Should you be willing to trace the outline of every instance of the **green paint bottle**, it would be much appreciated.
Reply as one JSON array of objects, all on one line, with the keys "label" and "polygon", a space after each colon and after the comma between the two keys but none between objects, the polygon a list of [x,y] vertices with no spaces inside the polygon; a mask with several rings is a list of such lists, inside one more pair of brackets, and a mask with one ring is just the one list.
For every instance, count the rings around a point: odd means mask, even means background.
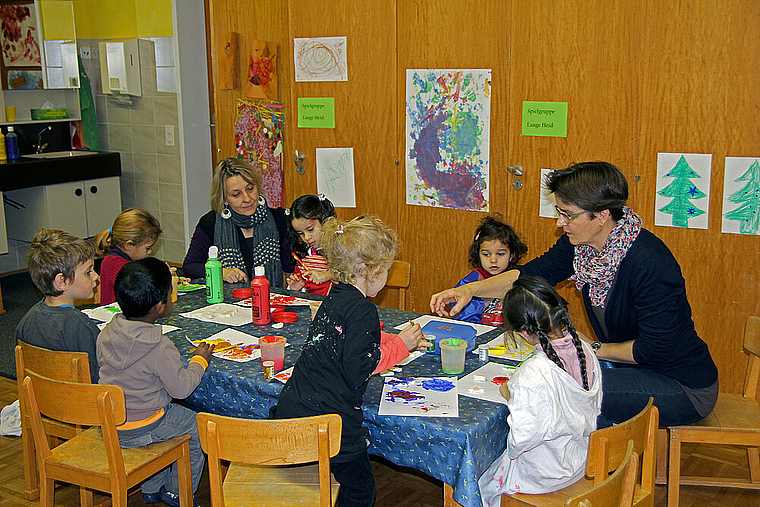
[{"label": "green paint bottle", "polygon": [[209,257],[205,264],[205,270],[206,292],[207,302],[212,304],[216,303],[220,303],[224,301],[223,288],[223,282],[222,265],[218,258],[218,246],[211,246],[209,249]]}]

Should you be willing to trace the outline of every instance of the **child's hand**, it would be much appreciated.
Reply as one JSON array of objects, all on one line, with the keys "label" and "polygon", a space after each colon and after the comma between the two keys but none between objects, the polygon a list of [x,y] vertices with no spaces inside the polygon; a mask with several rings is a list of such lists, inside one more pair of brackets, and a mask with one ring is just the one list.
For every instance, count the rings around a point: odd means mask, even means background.
[{"label": "child's hand", "polygon": [[321,284],[331,280],[333,274],[329,271],[315,271],[309,270],[303,275],[308,279],[315,284]]},{"label": "child's hand", "polygon": [[399,336],[404,342],[409,352],[414,351],[421,347],[427,347],[431,345],[430,343],[424,340],[421,328],[418,324],[414,323],[409,326],[400,332],[399,331]]},{"label": "child's hand", "polygon": [[186,285],[191,283],[191,279],[186,277],[181,277],[183,276],[179,277],[179,281],[181,285]]},{"label": "child's hand", "polygon": [[194,351],[193,355],[198,355],[203,358],[208,362],[213,352],[215,346],[214,344],[210,344],[206,342],[201,342]]},{"label": "child's hand", "polygon": [[223,280],[228,283],[245,282],[249,281],[246,273],[241,270],[237,268],[222,268],[223,276]]},{"label": "child's hand", "polygon": [[299,291],[305,286],[305,282],[298,273],[294,273],[287,278],[287,284],[289,289]]},{"label": "child's hand", "polygon": [[505,382],[504,383],[500,385],[499,390],[500,394],[508,401],[510,398],[510,393],[508,389],[508,384],[509,383]]}]

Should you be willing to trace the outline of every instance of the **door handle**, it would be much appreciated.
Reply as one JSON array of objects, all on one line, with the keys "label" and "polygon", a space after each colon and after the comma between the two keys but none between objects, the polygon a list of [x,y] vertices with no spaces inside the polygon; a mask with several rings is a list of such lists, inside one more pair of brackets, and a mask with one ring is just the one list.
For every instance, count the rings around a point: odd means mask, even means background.
[{"label": "door handle", "polygon": [[523,175],[523,167],[520,165],[517,165],[513,166],[507,166],[507,170],[514,175],[518,177]]},{"label": "door handle", "polygon": [[295,163],[297,173],[301,175],[305,174],[305,167],[303,166],[303,162],[305,159],[305,155],[297,150],[295,150],[294,157],[294,165]]}]

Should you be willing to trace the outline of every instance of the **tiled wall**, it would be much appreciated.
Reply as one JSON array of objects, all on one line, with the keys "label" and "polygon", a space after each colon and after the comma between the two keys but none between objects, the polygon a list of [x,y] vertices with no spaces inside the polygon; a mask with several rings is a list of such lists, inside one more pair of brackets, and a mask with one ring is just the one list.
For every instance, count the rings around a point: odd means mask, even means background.
[{"label": "tiled wall", "polygon": [[[160,37],[141,41],[140,58],[142,97],[129,97],[128,101],[118,102],[103,94],[100,79],[98,40],[77,40],[79,47],[90,46],[92,58],[82,61],[94,95],[102,149],[120,152],[122,164],[121,193],[122,208],[139,207],[149,211],[160,220],[164,232],[154,248],[154,256],[168,261],[181,262],[185,253],[183,204],[180,155],[180,143],[175,58],[172,38]],[[171,125],[174,130],[175,146],[167,146],[165,132],[166,125]]]}]

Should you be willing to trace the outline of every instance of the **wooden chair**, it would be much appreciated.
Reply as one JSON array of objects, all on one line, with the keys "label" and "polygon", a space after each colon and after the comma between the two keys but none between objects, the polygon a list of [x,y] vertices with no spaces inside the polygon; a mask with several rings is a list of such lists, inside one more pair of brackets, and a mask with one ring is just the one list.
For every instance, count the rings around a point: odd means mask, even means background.
[{"label": "wooden chair", "polygon": [[[681,484],[692,485],[760,489],[760,462],[757,451],[760,447],[760,406],[757,401],[758,385],[760,378],[760,316],[750,316],[745,324],[744,346],[750,356],[745,378],[743,394],[720,393],[713,411],[703,420],[688,426],[676,426],[668,428],[670,436],[669,441],[668,507],[677,507],[679,503],[679,490]],[[681,475],[681,447],[684,442],[707,443],[740,446],[746,446],[750,473],[749,479],[740,479]]]},{"label": "wooden chair", "polygon": [[631,507],[633,503],[634,491],[638,469],[638,456],[634,451],[633,441],[629,440],[624,458],[615,472],[601,483],[582,494],[566,501],[565,507]]},{"label": "wooden chair", "polygon": [[522,494],[502,495],[501,507],[523,505],[549,507],[565,505],[567,500],[580,495],[594,487],[598,486],[608,477],[609,473],[617,469],[623,460],[629,439],[633,441],[634,451],[640,458],[641,469],[640,482],[635,483],[633,505],[639,507],[652,507],[654,503],[654,478],[656,465],[657,435],[659,413],[651,398],[643,410],[632,418],[617,425],[595,431],[590,436],[585,478],[559,491],[541,495]]},{"label": "wooden chair", "polygon": [[[28,371],[22,383],[22,402],[29,417],[36,448],[40,480],[40,506],[54,507],[54,481],[62,481],[110,493],[114,507],[127,507],[127,490],[177,461],[180,503],[181,507],[192,507],[193,503],[189,449],[189,435],[178,436],[166,441],[132,449],[121,449],[117,434],[117,426],[126,422],[126,409],[123,389],[117,386],[66,382],[55,380]],[[51,450],[48,444],[41,415],[67,423],[91,427]]]},{"label": "wooden chair", "polygon": [[405,261],[394,260],[389,270],[386,287],[394,289],[398,289],[399,299],[399,309],[404,310],[406,309],[406,292],[410,284],[410,263]]},{"label": "wooden chair", "polygon": [[[16,371],[19,399],[21,399],[23,379],[29,371],[58,380],[90,384],[91,380],[88,354],[83,352],[73,352],[55,351],[30,345],[20,340],[15,348]],[[31,500],[39,498],[39,485],[35,457],[35,447],[30,424],[30,420],[23,406],[21,406],[22,440],[22,454],[25,484],[24,491],[24,499]],[[49,419],[43,418],[43,426],[53,446],[71,438],[82,431],[81,427]],[[80,500],[83,507],[92,505],[92,492],[82,488],[80,492]]]},{"label": "wooden chair", "polygon": [[[339,484],[331,478],[329,459],[339,452],[341,441],[342,419],[336,414],[332,414],[294,419],[266,420],[242,419],[199,413],[197,419],[202,449],[208,454],[209,474],[212,507],[223,507],[226,501],[234,505],[333,506],[337,498]],[[225,477],[222,470],[221,460],[229,461],[230,465]]]}]

